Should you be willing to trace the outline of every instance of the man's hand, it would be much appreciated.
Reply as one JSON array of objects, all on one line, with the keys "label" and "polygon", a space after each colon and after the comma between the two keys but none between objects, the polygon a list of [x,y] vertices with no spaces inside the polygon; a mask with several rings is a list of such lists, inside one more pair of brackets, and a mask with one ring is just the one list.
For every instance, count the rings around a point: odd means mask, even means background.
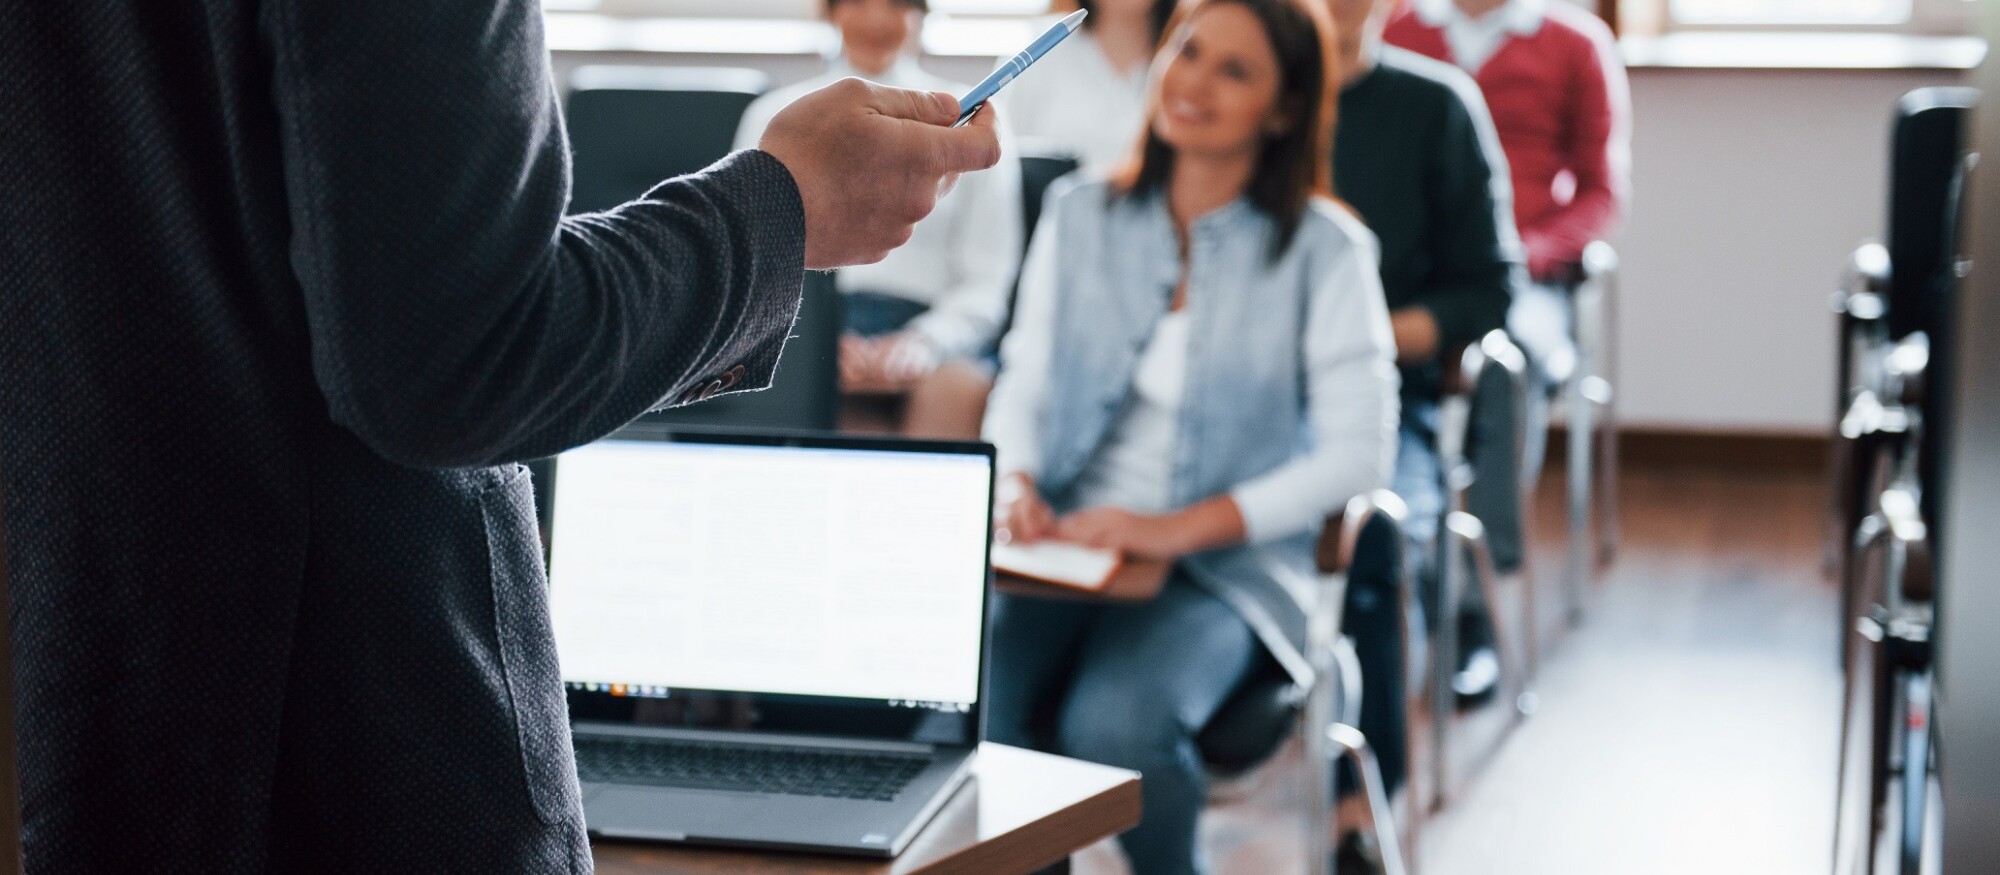
[{"label": "man's hand", "polygon": [[876,262],[908,239],[913,225],[928,214],[961,173],[991,167],[1001,158],[991,105],[981,109],[967,126],[951,128],[959,113],[956,98],[944,93],[895,89],[848,77],[805,96],[775,115],[758,145],[789,168],[800,192],[806,217],[806,268],[823,269]]}]

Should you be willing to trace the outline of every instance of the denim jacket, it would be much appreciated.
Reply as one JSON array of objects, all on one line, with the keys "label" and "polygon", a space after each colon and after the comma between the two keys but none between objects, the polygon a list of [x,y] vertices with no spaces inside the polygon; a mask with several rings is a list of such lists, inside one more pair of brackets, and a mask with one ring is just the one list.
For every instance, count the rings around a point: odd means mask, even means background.
[{"label": "denim jacket", "polygon": [[[1277,223],[1244,198],[1196,219],[1189,229],[1187,382],[1174,438],[1169,491],[1176,508],[1227,493],[1244,513],[1249,542],[1184,557],[1179,568],[1237,610],[1284,668],[1304,681],[1310,675],[1302,654],[1307,612],[1313,596],[1312,545],[1321,521],[1355,495],[1385,484],[1392,468],[1397,420],[1397,373],[1372,234],[1336,204],[1315,198],[1289,246],[1272,258]],[[1116,426],[1130,397],[1137,363],[1182,277],[1180,248],[1163,194],[1118,195],[1102,180],[1060,183],[1052,190],[1023,271],[1016,322],[1002,348],[1003,366],[989,406],[985,434],[999,449],[1002,471],[1028,473],[1058,513],[1076,510],[1075,485]]]}]

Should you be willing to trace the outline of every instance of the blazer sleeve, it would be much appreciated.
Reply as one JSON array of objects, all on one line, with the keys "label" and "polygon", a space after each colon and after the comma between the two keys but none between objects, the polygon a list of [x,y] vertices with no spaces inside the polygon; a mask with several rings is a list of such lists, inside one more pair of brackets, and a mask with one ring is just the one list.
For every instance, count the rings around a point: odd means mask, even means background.
[{"label": "blazer sleeve", "polygon": [[740,152],[699,174],[664,182],[636,200],[602,214],[563,218],[570,188],[567,149],[549,71],[539,6],[530,0],[475,4],[428,0],[360,4],[335,0],[276,0],[263,8],[260,24],[271,55],[273,97],[292,226],[291,263],[303,295],[314,373],[333,418],[386,459],[413,466],[449,467],[483,465],[549,455],[602,436],[651,408],[727,391],[766,387],[796,312],[803,270],[804,218],[798,190],[785,167],[762,152]]}]

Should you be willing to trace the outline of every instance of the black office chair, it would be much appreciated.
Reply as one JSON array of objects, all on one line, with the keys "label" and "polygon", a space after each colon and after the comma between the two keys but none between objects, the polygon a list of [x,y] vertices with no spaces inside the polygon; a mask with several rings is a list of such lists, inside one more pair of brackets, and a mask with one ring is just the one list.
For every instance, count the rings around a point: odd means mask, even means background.
[{"label": "black office chair", "polygon": [[1054,181],[1078,169],[1078,159],[1068,151],[1050,143],[1030,138],[1019,138],[1016,145],[1021,171],[1022,195],[1022,215],[1024,223],[1023,246],[1031,239],[1040,217],[1046,192]]},{"label": "black office chair", "polygon": [[1941,494],[1950,460],[1942,436],[1952,417],[1949,367],[1930,368],[1932,358],[1952,355],[1960,340],[1953,316],[1962,274],[1958,232],[1963,223],[1964,188],[1973,163],[1964,148],[1965,121],[1978,95],[1972,89],[1920,89],[1900,101],[1894,131],[1888,246],[1868,253],[1867,286],[1837,301],[1842,314],[1841,468],[1834,470],[1838,515],[1867,511],[1843,537],[1841,577],[1844,692],[1834,844],[1835,873],[1879,872],[1878,845],[1890,842],[1893,872],[1922,873],[1938,812],[1929,804],[1934,789],[1932,637],[1938,613],[1931,558],[1939,552]]},{"label": "black office chair", "polygon": [[[1979,94],[1974,89],[1937,87],[1914,90],[1899,100],[1893,126],[1886,242],[1858,248],[1850,260],[1847,278],[1833,305],[1839,315],[1836,438],[1830,475],[1834,503],[1828,553],[1841,587],[1839,627],[1842,631],[1841,663],[1846,666],[1852,645],[1846,633],[1860,617],[1857,570],[1852,560],[1854,535],[1875,494],[1887,484],[1888,459],[1910,436],[1909,410],[1894,400],[1889,368],[1898,349],[1910,356],[1907,340],[1914,332],[1943,323],[1935,303],[1940,289],[1953,288],[1958,274],[1956,187],[1965,161],[1963,144],[1969,113]],[[1935,514],[1934,497],[1926,497],[1924,510]],[[1933,431],[1925,440],[1935,443],[1939,436]]]},{"label": "black office chair", "polygon": [[[1056,180],[1076,170],[1080,164],[1072,154],[1050,143],[1029,138],[1019,138],[1016,145],[1021,174],[1023,233],[1022,238],[1024,250],[1032,239],[1039,221],[1047,191]],[[1019,288],[1019,272],[1009,293],[1009,303],[1000,334],[1003,338],[1011,326]]]},{"label": "black office chair", "polygon": [[[1338,836],[1333,829],[1335,763],[1345,762],[1354,773],[1369,804],[1389,875],[1403,875],[1407,870],[1401,842],[1376,757],[1358,728],[1362,679],[1352,644],[1339,634],[1349,571],[1362,566],[1406,578],[1401,525],[1407,512],[1400,498],[1385,489],[1352,498],[1342,514],[1330,521],[1321,539],[1318,599],[1309,621],[1307,658],[1315,674],[1311,687],[1302,687],[1274,660],[1268,660],[1233,692],[1197,736],[1197,744],[1211,772],[1225,779],[1248,773],[1271,759],[1295,732],[1303,732],[1308,767],[1302,777],[1310,783],[1306,796],[1306,871],[1326,875]],[[1409,593],[1407,580],[1398,580],[1397,591]]]},{"label": "black office chair", "polygon": [[569,213],[589,212],[611,208],[640,195],[666,179],[698,171],[729,154],[743,112],[752,101],[770,88],[771,80],[766,74],[751,69],[619,66],[585,66],[571,73],[565,115],[573,156],[573,187]]}]

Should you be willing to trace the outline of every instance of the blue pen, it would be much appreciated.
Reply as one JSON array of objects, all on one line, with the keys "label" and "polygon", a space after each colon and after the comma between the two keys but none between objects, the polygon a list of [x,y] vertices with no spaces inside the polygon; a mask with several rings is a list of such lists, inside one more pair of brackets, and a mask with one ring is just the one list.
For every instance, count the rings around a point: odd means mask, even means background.
[{"label": "blue pen", "polygon": [[1003,87],[1077,29],[1088,13],[1084,10],[1078,10],[1064,18],[1045,32],[1026,48],[988,76],[963,97],[960,102],[960,116],[954,126],[965,124],[986,101],[990,99]]}]

